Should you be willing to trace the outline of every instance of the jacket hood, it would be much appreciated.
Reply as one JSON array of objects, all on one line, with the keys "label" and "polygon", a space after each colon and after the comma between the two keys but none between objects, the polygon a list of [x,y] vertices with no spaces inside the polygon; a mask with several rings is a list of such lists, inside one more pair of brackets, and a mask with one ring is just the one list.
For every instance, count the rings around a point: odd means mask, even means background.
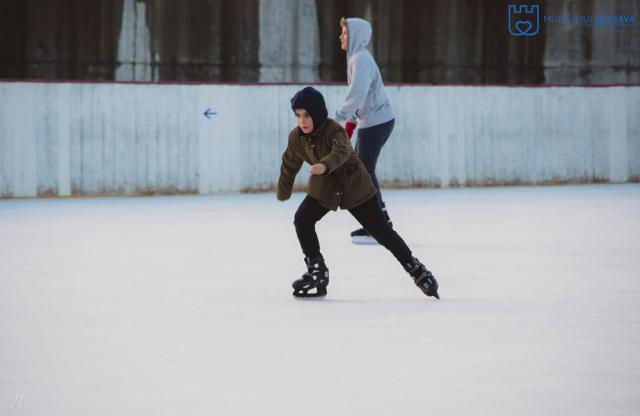
[{"label": "jacket hood", "polygon": [[347,60],[356,53],[365,48],[366,48],[370,41],[372,33],[372,28],[369,22],[363,19],[357,18],[346,18],[348,42],[347,49]]},{"label": "jacket hood", "polygon": [[[312,133],[318,131],[322,126],[328,117],[328,112],[323,95],[317,90],[312,87],[306,87],[295,94],[291,100],[291,107],[294,112],[297,109],[305,109],[310,115],[314,124],[314,129]],[[298,127],[299,134],[304,136],[304,134]]]}]

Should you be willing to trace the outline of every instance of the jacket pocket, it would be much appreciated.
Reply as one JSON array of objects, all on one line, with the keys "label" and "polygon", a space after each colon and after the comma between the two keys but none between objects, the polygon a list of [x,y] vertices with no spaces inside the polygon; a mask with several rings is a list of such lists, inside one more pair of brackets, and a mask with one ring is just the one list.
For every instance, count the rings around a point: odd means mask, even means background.
[{"label": "jacket pocket", "polygon": [[345,170],[344,182],[343,182],[345,190],[349,190],[353,192],[356,192],[361,189],[366,182],[366,178],[364,177],[365,169],[360,169],[357,164],[353,164],[352,166]]},{"label": "jacket pocket", "polygon": [[351,176],[352,176],[358,172],[358,164],[356,163],[346,163],[341,173],[340,177],[340,181],[342,184],[346,184],[350,180]]}]

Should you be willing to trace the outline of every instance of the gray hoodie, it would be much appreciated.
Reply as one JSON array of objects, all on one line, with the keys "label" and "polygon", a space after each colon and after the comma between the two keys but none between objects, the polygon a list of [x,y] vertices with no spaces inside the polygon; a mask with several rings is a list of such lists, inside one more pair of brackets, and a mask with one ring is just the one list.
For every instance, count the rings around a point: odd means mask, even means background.
[{"label": "gray hoodie", "polygon": [[347,50],[347,73],[349,90],[344,103],[336,112],[335,118],[339,123],[345,120],[356,121],[359,128],[372,127],[394,119],[393,111],[389,100],[385,93],[382,78],[378,67],[372,56],[366,48],[371,38],[372,30],[371,25],[365,20],[357,18],[346,18],[348,39]]}]

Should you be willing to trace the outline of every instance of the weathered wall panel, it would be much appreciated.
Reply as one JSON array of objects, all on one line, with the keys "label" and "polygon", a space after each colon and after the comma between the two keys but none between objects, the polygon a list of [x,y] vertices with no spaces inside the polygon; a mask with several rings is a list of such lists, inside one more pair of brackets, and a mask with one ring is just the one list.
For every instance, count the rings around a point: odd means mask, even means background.
[{"label": "weathered wall panel", "polygon": [[1,0],[0,5],[0,78],[15,79],[159,81],[290,82],[344,81],[346,60],[338,41],[340,16],[356,16],[371,20],[373,28],[372,49],[387,82],[462,83],[511,85],[522,84],[558,84],[579,85],[640,83],[640,0],[563,0],[540,2],[522,1],[517,4],[539,3],[541,17],[564,15],[633,15],[637,21],[629,27],[603,27],[568,24],[541,24],[541,32],[535,37],[513,37],[508,32],[508,0],[190,0]]},{"label": "weathered wall panel", "polygon": [[[278,177],[281,156],[294,121],[289,102],[299,85],[234,86],[230,85],[172,85],[101,83],[0,83],[0,197],[63,195],[232,192],[273,187]],[[387,88],[397,114],[397,124],[379,159],[378,176],[383,183],[405,186],[455,186],[639,180],[640,172],[640,125],[636,114],[640,100],[640,87],[573,88],[452,87],[394,86]],[[346,87],[319,85],[331,112],[341,103]],[[296,183],[303,186],[308,176],[305,165]],[[202,114],[208,109],[217,113],[209,119]]]}]

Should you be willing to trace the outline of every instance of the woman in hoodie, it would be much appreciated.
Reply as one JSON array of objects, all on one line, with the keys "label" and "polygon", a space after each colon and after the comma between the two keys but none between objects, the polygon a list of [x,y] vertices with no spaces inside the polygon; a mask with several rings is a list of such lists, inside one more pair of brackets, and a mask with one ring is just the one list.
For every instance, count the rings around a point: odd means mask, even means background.
[{"label": "woman in hoodie", "polygon": [[[371,38],[372,30],[371,25],[365,20],[357,18],[342,18],[340,22],[342,30],[340,37],[341,48],[347,52],[347,67],[348,93],[343,105],[336,111],[335,120],[340,123],[346,120],[345,129],[350,139],[354,130],[358,126],[358,136],[355,149],[358,158],[362,161],[378,192],[377,198],[388,224],[392,225],[382,198],[375,170],[380,151],[388,139],[393,129],[395,122],[393,111],[389,100],[385,93],[380,71],[373,57],[366,48]],[[364,227],[351,232],[352,242],[357,243],[376,243],[369,230]]]},{"label": "woman in hoodie", "polygon": [[338,207],[348,210],[371,234],[377,241],[391,252],[413,278],[416,285],[428,296],[439,298],[437,281],[421,262],[414,257],[404,241],[389,224],[380,207],[375,186],[361,161],[357,158],[344,129],[335,121],[329,118],[325,102],[321,93],[309,86],[295,94],[291,101],[291,107],[296,117],[297,125],[289,134],[287,147],[283,155],[277,189],[277,198],[282,201],[290,199],[295,178],[305,161],[311,166],[309,172],[308,194],[295,213],[294,224],[307,266],[307,272],[293,283],[293,295],[300,297],[324,296],[329,282],[329,272],[324,261],[314,225],[331,210],[337,211]]}]

